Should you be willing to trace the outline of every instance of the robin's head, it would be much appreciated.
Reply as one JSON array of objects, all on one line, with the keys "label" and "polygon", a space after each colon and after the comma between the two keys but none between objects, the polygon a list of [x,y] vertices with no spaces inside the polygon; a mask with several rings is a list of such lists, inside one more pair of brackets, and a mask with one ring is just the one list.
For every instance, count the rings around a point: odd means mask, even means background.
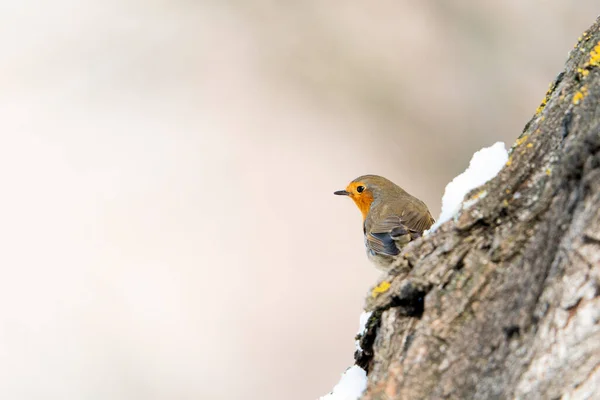
[{"label": "robin's head", "polygon": [[386,193],[396,191],[399,187],[385,178],[375,175],[365,175],[355,179],[343,190],[334,192],[335,195],[345,195],[351,197],[361,212],[365,219],[372,203],[375,200]]}]

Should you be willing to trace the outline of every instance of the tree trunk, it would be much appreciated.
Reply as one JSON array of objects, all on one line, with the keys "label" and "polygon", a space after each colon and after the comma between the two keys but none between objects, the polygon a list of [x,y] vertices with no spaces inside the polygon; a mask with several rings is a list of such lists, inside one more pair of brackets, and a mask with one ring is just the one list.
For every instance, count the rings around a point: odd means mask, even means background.
[{"label": "tree trunk", "polygon": [[581,38],[569,56],[565,69],[552,84],[539,108],[511,150],[509,161],[496,177],[467,196],[475,202],[433,233],[407,246],[395,267],[369,295],[366,306],[373,313],[360,340],[362,350],[355,355],[357,363],[368,371],[368,386],[361,399],[560,399],[600,398],[600,24],[600,18]]}]

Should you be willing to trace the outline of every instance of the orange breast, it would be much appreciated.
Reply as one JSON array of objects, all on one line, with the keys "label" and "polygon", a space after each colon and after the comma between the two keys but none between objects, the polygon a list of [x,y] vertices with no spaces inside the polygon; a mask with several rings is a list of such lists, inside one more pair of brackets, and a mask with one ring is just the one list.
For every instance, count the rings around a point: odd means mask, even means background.
[{"label": "orange breast", "polygon": [[373,202],[373,195],[369,192],[365,191],[359,195],[355,195],[351,196],[353,200],[361,212],[363,216],[363,220],[366,219],[368,213],[372,202]]}]

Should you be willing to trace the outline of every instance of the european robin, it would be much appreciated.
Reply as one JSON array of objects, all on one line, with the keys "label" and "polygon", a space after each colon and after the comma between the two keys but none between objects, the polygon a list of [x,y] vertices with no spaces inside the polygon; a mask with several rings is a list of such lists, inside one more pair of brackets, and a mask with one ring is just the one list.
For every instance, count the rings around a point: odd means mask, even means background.
[{"label": "european robin", "polygon": [[357,178],[348,184],[345,190],[337,191],[333,194],[349,196],[355,203],[363,215],[363,230],[367,255],[377,268],[387,270],[402,248],[412,240],[421,236],[424,230],[428,229],[435,222],[424,202],[411,195],[388,179],[375,175],[365,175]]}]

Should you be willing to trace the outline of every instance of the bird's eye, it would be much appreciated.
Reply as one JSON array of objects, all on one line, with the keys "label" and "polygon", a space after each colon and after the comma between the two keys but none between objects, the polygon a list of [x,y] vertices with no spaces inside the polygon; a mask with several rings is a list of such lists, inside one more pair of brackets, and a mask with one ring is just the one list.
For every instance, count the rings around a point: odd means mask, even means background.
[{"label": "bird's eye", "polygon": [[358,193],[362,193],[365,189],[365,187],[363,186],[358,186],[356,189]]}]

